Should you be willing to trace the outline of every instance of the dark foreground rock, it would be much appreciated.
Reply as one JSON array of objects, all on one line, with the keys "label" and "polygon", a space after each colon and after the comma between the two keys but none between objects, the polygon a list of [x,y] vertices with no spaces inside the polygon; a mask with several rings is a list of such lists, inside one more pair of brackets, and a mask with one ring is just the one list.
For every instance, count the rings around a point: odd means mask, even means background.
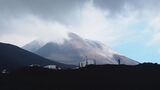
[{"label": "dark foreground rock", "polygon": [[1,74],[0,77],[0,90],[160,90],[160,66],[155,64],[143,64],[141,65],[134,66],[118,65],[109,65],[89,66],[84,68],[72,70],[53,70],[45,69],[40,67],[24,68],[12,73],[8,74]]}]

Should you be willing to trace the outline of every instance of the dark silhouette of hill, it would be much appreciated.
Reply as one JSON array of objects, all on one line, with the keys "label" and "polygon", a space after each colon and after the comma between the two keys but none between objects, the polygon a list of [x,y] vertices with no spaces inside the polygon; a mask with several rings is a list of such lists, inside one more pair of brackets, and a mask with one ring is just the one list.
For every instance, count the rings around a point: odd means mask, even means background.
[{"label": "dark silhouette of hill", "polygon": [[46,65],[50,65],[52,64],[57,65],[62,68],[70,68],[75,66],[69,65],[68,65],[56,62],[52,60],[53,61],[44,58],[42,57],[27,51],[16,46],[8,44],[0,43],[0,71],[3,71],[1,70],[6,69],[10,71],[15,70],[15,69],[24,67],[28,66],[32,64],[38,64],[43,66]]},{"label": "dark silhouette of hill", "polygon": [[70,70],[51,70],[40,67],[33,67],[23,68],[13,73],[9,74],[5,74],[1,75],[0,82],[0,86],[1,90],[159,90],[160,88],[159,84],[160,82],[160,65],[154,64],[141,64],[139,65],[134,66],[118,65],[101,65],[95,66],[93,65],[78,69]]}]

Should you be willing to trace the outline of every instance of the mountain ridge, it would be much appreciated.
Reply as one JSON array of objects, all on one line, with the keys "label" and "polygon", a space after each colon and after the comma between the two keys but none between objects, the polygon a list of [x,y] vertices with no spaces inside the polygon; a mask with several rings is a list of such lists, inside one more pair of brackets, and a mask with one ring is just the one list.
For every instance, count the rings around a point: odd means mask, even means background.
[{"label": "mountain ridge", "polygon": [[58,61],[56,62],[61,62],[61,63],[77,65],[81,62],[85,60],[85,57],[92,60],[96,60],[97,64],[118,64],[118,61],[120,58],[121,64],[134,65],[136,65],[140,63],[138,62],[120,54],[112,49],[108,47],[104,44],[100,42],[95,41],[86,39],[84,39],[76,34],[74,33],[69,33],[68,35],[70,39],[68,40],[63,40],[65,41],[61,44],[59,44],[55,42],[50,42],[46,43],[46,44],[36,51],[32,51],[32,52],[44,57],[52,60],[53,59]]},{"label": "mountain ridge", "polygon": [[58,66],[62,68],[69,67],[71,66],[69,65],[63,64],[52,60],[52,61],[43,57],[40,56],[36,54],[32,53],[14,45],[4,43],[0,43],[0,70],[6,69],[8,70],[12,70],[10,71],[23,67],[28,66],[33,64],[37,64],[42,66],[49,65],[53,65],[53,64]]}]

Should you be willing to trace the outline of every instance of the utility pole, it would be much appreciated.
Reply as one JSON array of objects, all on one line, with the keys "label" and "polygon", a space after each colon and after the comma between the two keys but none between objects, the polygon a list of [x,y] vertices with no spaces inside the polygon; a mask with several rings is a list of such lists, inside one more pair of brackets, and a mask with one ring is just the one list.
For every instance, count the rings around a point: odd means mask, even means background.
[{"label": "utility pole", "polygon": [[88,60],[87,55],[85,60],[86,62],[86,67],[88,64]]},{"label": "utility pole", "polygon": [[94,59],[94,65],[96,65],[96,59]]}]

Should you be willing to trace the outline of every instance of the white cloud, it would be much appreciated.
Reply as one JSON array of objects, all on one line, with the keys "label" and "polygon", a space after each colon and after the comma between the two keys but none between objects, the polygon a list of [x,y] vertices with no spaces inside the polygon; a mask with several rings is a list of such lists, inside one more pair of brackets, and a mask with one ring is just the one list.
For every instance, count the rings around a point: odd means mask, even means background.
[{"label": "white cloud", "polygon": [[80,20],[80,25],[78,27],[74,27],[73,25],[73,29],[75,29],[74,33],[75,32],[82,36],[87,38],[96,40],[104,42],[110,45],[116,45],[120,42],[123,41],[121,42],[127,41],[128,37],[133,36],[131,35],[135,33],[134,32],[133,30],[129,30],[130,25],[137,23],[137,15],[138,15],[137,11],[129,10],[131,9],[127,6],[125,7],[124,12],[125,13],[120,13],[115,17],[113,18],[109,16],[110,12],[98,9],[99,8],[94,7],[92,2],[88,2],[90,3],[86,3],[85,7],[82,10]]},{"label": "white cloud", "polygon": [[152,34],[151,40],[149,41],[147,45],[149,46],[153,46],[158,45],[160,44],[160,14],[157,15],[152,18],[151,18],[150,22],[151,21],[149,24],[147,31],[148,32]]},{"label": "white cloud", "polygon": [[158,53],[160,56],[160,50],[159,48]]},{"label": "white cloud", "polygon": [[160,43],[160,33],[157,33],[153,34],[153,36],[150,41],[149,40],[148,46],[152,46],[159,45]]},{"label": "white cloud", "polygon": [[160,32],[160,15],[155,15],[157,16],[153,17],[150,23],[150,30],[154,32],[155,33]]},{"label": "white cloud", "polygon": [[31,15],[26,17],[20,18],[15,18],[10,20],[9,24],[9,28],[6,28],[10,30],[10,32],[11,33],[0,36],[0,41],[7,42],[11,41],[10,42],[10,43],[15,44],[19,46],[21,46],[27,43],[29,42],[27,41],[31,41],[35,39],[40,39],[46,41],[54,41],[59,43],[63,42],[63,38],[67,38],[67,34],[68,28],[62,24],[58,23],[60,22],[45,21],[37,17]]},{"label": "white cloud", "polygon": [[[68,38],[67,33],[70,32],[74,32],[81,36],[82,37],[89,39],[96,40],[103,42],[110,45],[118,45],[119,43],[126,42],[132,39],[133,38],[135,33],[134,30],[130,30],[130,26],[140,21],[137,19],[138,13],[138,12],[134,10],[132,10],[129,6],[125,5],[124,12],[122,13],[117,14],[114,18],[109,15],[111,13],[106,10],[101,10],[95,7],[94,6],[92,2],[87,2],[84,6],[79,12],[75,12],[77,13],[79,17],[77,17],[79,21],[79,25],[75,25],[73,21],[70,25],[66,25],[59,22],[60,21],[45,20],[34,15],[30,14],[23,16],[19,18],[13,18],[9,20],[8,21],[8,27],[10,28],[5,28],[11,32],[8,34],[3,35],[3,39],[1,35],[0,37],[0,41],[8,42],[11,41],[11,43],[21,46],[25,44],[30,40],[31,41],[35,39],[39,39],[47,41],[54,41],[60,43],[62,43],[64,38]],[[21,42],[16,38],[20,37],[22,42]]]},{"label": "white cloud", "polygon": [[7,34],[9,35],[4,35],[0,36],[0,42],[6,43],[10,43],[15,45],[22,46],[27,43],[28,43],[36,38],[32,37],[28,37],[23,35],[11,34]]}]

